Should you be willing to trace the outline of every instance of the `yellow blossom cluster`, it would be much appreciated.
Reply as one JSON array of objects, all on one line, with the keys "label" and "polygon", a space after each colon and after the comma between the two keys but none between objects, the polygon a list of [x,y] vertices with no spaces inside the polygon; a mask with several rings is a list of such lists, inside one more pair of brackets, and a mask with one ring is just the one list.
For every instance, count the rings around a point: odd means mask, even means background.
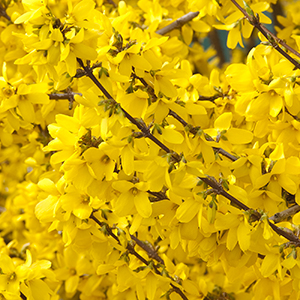
[{"label": "yellow blossom cluster", "polygon": [[[281,1],[189,0],[0,0],[0,299],[56,300],[63,299],[119,300],[254,299],[300,299],[300,266],[298,250],[300,245],[300,68],[297,59],[300,48],[299,29],[299,3]],[[253,35],[253,28],[261,29],[259,45],[250,49],[244,62],[234,57],[234,62],[222,64],[217,47],[204,48],[203,42],[217,30],[228,30],[227,47],[233,49]],[[275,11],[279,7],[287,13],[286,17],[278,15],[277,37],[263,26],[272,22],[264,13]],[[285,41],[294,48],[284,48]]]}]

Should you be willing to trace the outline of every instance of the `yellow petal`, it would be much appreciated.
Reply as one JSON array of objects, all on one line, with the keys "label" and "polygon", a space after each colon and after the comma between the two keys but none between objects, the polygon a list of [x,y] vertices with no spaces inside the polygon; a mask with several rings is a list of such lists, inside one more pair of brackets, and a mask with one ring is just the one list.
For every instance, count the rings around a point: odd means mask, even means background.
[{"label": "yellow petal", "polygon": [[168,128],[164,128],[162,132],[162,137],[163,135],[164,140],[170,143],[177,144],[182,144],[184,140],[184,138],[182,134],[174,129]]},{"label": "yellow petal", "polygon": [[189,102],[187,102],[185,108],[186,108],[186,112],[191,115],[206,115],[207,113],[206,109],[200,104],[196,104]]},{"label": "yellow petal", "polygon": [[47,192],[51,194],[53,194],[57,193],[57,190],[55,185],[53,181],[47,178],[44,178],[38,182],[38,187]]},{"label": "yellow petal", "polygon": [[74,275],[70,277],[65,281],[65,288],[67,293],[74,293],[76,291],[79,281],[79,277],[78,275]]},{"label": "yellow petal", "polygon": [[97,58],[97,54],[96,50],[89,46],[81,43],[80,43],[73,45],[73,52],[78,58],[90,60],[94,60]]},{"label": "yellow petal", "polygon": [[185,223],[190,222],[198,212],[200,204],[200,203],[196,201],[193,199],[188,199],[180,205],[176,212],[176,216],[179,221]]},{"label": "yellow petal", "polygon": [[238,240],[241,250],[245,252],[246,251],[249,249],[250,245],[250,229],[246,226],[244,222],[242,221],[239,226],[237,230],[237,234]]},{"label": "yellow petal", "polygon": [[261,272],[262,276],[267,277],[271,276],[277,269],[279,264],[280,264],[280,259],[278,254],[267,254],[265,257],[261,266]]},{"label": "yellow petal", "polygon": [[214,128],[215,128],[221,131],[224,130],[228,130],[231,125],[232,118],[232,114],[231,112],[227,112],[222,114],[215,120],[214,124]]},{"label": "yellow petal", "polygon": [[231,143],[236,144],[245,144],[250,143],[253,139],[253,133],[249,131],[244,129],[235,128],[231,128],[227,130],[226,136]]},{"label": "yellow petal", "polygon": [[291,194],[295,194],[298,188],[298,185],[286,174],[281,174],[279,177],[278,182],[285,190]]},{"label": "yellow petal", "polygon": [[201,20],[196,20],[198,21],[193,21],[192,20],[191,25],[193,29],[194,30],[198,32],[209,32],[210,30],[210,26],[208,24]]},{"label": "yellow petal", "polygon": [[156,292],[158,282],[158,278],[150,271],[147,276],[146,279],[146,290],[147,298],[150,300],[154,300]]},{"label": "yellow petal", "polygon": [[277,117],[277,116],[280,112],[281,111],[283,106],[283,102],[282,97],[277,94],[270,96],[271,97],[270,104],[270,115],[273,117]]},{"label": "yellow petal", "polygon": [[181,30],[183,39],[186,44],[186,45],[190,45],[192,41],[193,37],[193,33],[194,33],[192,28],[189,25],[185,24],[186,25],[182,26]]},{"label": "yellow petal", "polygon": [[146,192],[139,192],[138,193],[134,198],[134,203],[136,208],[138,212],[143,218],[147,218],[151,216],[152,212],[152,207],[149,199]]},{"label": "yellow petal", "polygon": [[28,122],[33,123],[35,122],[35,113],[34,108],[32,104],[29,100],[23,99],[19,101],[18,107],[20,111],[20,113],[23,119]]},{"label": "yellow petal", "polygon": [[121,192],[122,193],[129,191],[130,189],[134,187],[134,184],[128,181],[124,180],[119,180],[121,181],[116,181],[112,183],[112,187],[117,190]]}]

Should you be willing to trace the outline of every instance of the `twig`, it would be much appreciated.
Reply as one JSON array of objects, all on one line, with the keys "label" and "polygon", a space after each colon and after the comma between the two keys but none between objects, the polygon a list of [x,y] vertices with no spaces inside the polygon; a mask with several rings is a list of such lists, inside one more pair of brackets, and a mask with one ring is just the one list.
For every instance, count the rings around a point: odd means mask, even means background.
[{"label": "twig", "polygon": [[65,99],[69,100],[69,109],[70,111],[73,107],[73,103],[75,100],[74,96],[77,95],[82,96],[82,93],[76,93],[68,90],[66,93],[58,93],[48,94],[49,98],[52,100],[61,100]]},{"label": "twig", "polygon": [[[94,220],[101,228],[105,226],[106,231],[108,234],[109,235],[117,241],[120,246],[121,244],[118,238],[113,232],[111,228],[105,223],[100,221],[94,216],[94,212],[92,212],[91,216],[90,214],[90,219]],[[148,265],[148,262],[140,255],[135,251],[133,246],[129,244],[128,244],[126,249],[132,254],[138,258],[141,261],[145,264]]]},{"label": "twig", "polygon": [[[179,121],[184,127],[188,127],[190,132],[195,135],[196,135],[199,129],[198,127],[198,129],[190,125],[176,113],[174,111],[170,110],[169,111],[169,115],[170,115]],[[224,149],[220,148],[213,147],[213,150],[223,155],[233,161],[239,159],[226,151]],[[152,87],[150,87],[146,81],[142,78],[133,73],[133,76],[141,81],[144,86],[149,90],[150,88],[151,95],[155,97],[157,97],[156,96]],[[206,135],[205,136],[206,140],[209,141],[215,141],[210,136]],[[216,100],[218,98],[217,96]]]},{"label": "twig", "polygon": [[150,194],[155,197],[157,198],[151,201],[150,199],[151,202],[157,202],[163,200],[169,200],[169,199],[165,194],[164,192],[158,192],[146,191]]},{"label": "twig", "polygon": [[209,34],[209,36],[210,40],[216,51],[219,58],[219,62],[218,65],[220,69],[222,66],[226,61],[224,53],[224,51],[222,48],[220,40],[218,33],[216,29],[212,29]]},{"label": "twig", "polygon": [[[260,219],[262,215],[258,212],[250,208],[228,193],[223,189],[222,185],[215,180],[216,179],[212,180],[211,178],[207,177],[205,178],[200,178],[201,180],[211,187],[212,187],[215,193],[224,196],[241,209],[251,212],[251,216],[254,217],[254,220],[260,220]],[[278,227],[274,224],[268,219],[268,222],[270,226],[277,234],[282,236],[294,243],[295,246],[298,247],[300,246],[300,239],[294,234],[287,232],[284,230]]]},{"label": "twig", "polygon": [[160,29],[161,30],[156,31],[156,33],[162,35],[166,34],[175,29],[180,28],[185,24],[192,20],[194,18],[198,16],[199,12],[190,12],[185,15],[179,18],[170,24],[165,27]]},{"label": "twig", "polygon": [[56,93],[48,94],[49,98],[52,100],[61,100],[66,99],[75,101],[74,100],[74,96],[77,95],[82,96],[82,93],[70,92],[66,92],[68,93]]},{"label": "twig", "polygon": [[[173,116],[176,119],[185,127],[191,128],[188,130],[193,134],[197,134],[197,133],[199,129],[196,128],[191,126],[185,121],[177,114],[174,111],[170,110],[169,111],[169,115]],[[233,161],[236,161],[238,158],[229,153],[223,149],[221,148],[213,147],[213,150],[223,155]],[[214,139],[208,135],[206,133],[205,138],[208,141],[214,141]]]},{"label": "twig", "polygon": [[[76,78],[80,78],[81,77],[86,76],[86,72],[82,69],[77,69],[76,73],[74,77]],[[89,68],[92,70],[94,69],[102,66],[102,62],[97,62],[99,63],[92,64],[94,65]]]},{"label": "twig", "polygon": [[106,2],[112,5],[113,5],[114,8],[117,8],[118,7],[116,3],[112,0],[106,0]]},{"label": "twig", "polygon": [[[131,235],[131,237],[136,243],[137,244],[146,251],[149,257],[154,259],[156,260],[163,265],[164,265],[164,261],[160,258],[156,251],[152,249],[133,235]],[[93,211],[89,218],[94,221],[101,227],[105,226],[106,232],[117,241],[120,246],[121,244],[117,236],[113,233],[111,228],[105,223],[100,221],[94,216],[94,212]],[[147,266],[149,265],[149,262],[145,259],[139,254],[135,251],[134,246],[129,243],[128,244],[126,248],[130,254],[134,255],[134,256]],[[176,286],[172,283],[170,283],[174,291],[175,292],[180,295],[183,300],[188,300],[188,299],[181,290],[181,289]],[[153,267],[156,274],[161,275],[161,272],[159,271],[157,266],[153,264]],[[172,278],[169,274],[168,278],[169,278],[175,282],[174,278]]]},{"label": "twig", "polygon": [[[250,211],[250,208],[231,195],[224,190],[221,184],[216,181],[216,180],[209,176],[210,177],[201,177],[200,179],[205,183],[211,187],[212,187],[215,193],[223,196],[230,200],[233,203],[241,209],[246,211]],[[261,216],[257,214],[257,219],[260,219]]]},{"label": "twig", "polygon": [[269,220],[274,221],[275,224],[287,219],[289,217],[295,214],[300,211],[300,207],[299,205],[295,205],[283,211],[276,213],[272,216],[269,219]]},{"label": "twig", "polygon": [[200,95],[198,98],[199,101],[210,101],[212,102],[217,99],[221,97],[219,94],[209,97],[203,96]]},{"label": "twig", "polygon": [[[155,137],[151,134],[149,128],[131,116],[127,111],[122,108],[121,108],[126,118],[134,124],[141,130],[145,137],[146,137],[150,139],[166,152],[168,153],[172,153],[172,155],[175,161],[179,162],[181,160],[180,159],[179,155],[172,151]],[[87,66],[85,66],[80,58],[77,58],[77,59],[79,63],[86,73],[86,74],[95,84],[101,91],[104,94],[107,99],[111,99],[117,103],[97,79],[92,72],[91,68]]]},{"label": "twig", "polygon": [[9,21],[11,22],[11,18],[7,15],[6,11],[2,4],[0,4],[0,16],[4,17],[5,18]]},{"label": "twig", "polygon": [[[256,220],[258,220],[261,218],[261,214],[254,210],[250,208],[231,195],[225,191],[220,183],[218,183],[216,179],[212,177],[202,177],[201,180],[214,189],[214,192],[225,197],[238,207],[243,210],[251,212],[251,216]],[[172,151],[161,142],[152,135],[149,130],[141,120],[140,122],[135,119],[120,106],[126,118],[138,127],[144,134],[147,137],[168,153],[172,153],[173,161],[180,162],[180,156],[176,152]],[[84,70],[86,74],[96,85],[108,99],[115,101],[112,97],[107,91],[101,84],[93,74],[91,69],[88,65],[85,66],[80,58],[77,58],[78,62]],[[270,225],[275,232],[293,242],[296,246],[300,246],[300,240],[294,235],[286,232],[270,222],[269,223]],[[141,81],[144,82],[144,79]]]},{"label": "twig", "polygon": [[300,239],[294,234],[287,232],[284,230],[278,227],[274,224],[268,220],[268,222],[270,226],[277,234],[282,236],[289,240],[289,241],[293,242],[296,247],[299,247],[300,245]]},{"label": "twig", "polygon": [[160,263],[164,265],[165,264],[162,258],[158,255],[156,251],[152,245],[148,245],[148,244],[140,240],[133,235],[130,235],[131,239],[135,241],[138,246],[139,246],[146,251],[149,257],[154,259]]}]

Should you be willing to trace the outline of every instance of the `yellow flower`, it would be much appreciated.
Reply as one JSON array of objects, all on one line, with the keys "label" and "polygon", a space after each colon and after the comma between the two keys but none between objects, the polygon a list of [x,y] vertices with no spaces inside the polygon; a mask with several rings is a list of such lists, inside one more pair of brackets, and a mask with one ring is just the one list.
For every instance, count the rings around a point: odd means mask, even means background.
[{"label": "yellow flower", "polygon": [[134,67],[139,75],[142,75],[141,71],[150,71],[152,67],[150,63],[143,56],[143,54],[140,54],[141,49],[141,45],[139,44],[134,44],[127,49],[123,49],[114,57],[109,59],[111,60],[113,64],[118,64],[119,66],[119,70],[120,74],[130,77],[130,76],[132,72],[132,68]]},{"label": "yellow flower", "polygon": [[44,18],[44,17],[49,11],[47,7],[48,1],[46,0],[32,0],[34,1],[27,0],[23,0],[22,3],[23,5],[28,11],[23,14],[15,20],[15,24],[26,23],[34,21],[37,19],[42,23],[48,18]]},{"label": "yellow flower", "polygon": [[115,212],[119,217],[134,213],[135,209],[137,210],[138,214],[144,218],[149,218],[152,213],[152,206],[148,197],[148,192],[147,194],[148,187],[148,183],[144,182],[133,183],[128,181],[122,180],[117,181],[113,182],[113,188],[121,193],[118,198],[114,201],[113,206]]},{"label": "yellow flower", "polygon": [[90,262],[83,254],[79,254],[75,252],[71,245],[64,249],[63,253],[58,253],[57,256],[58,264],[58,268],[54,272],[58,280],[63,280],[65,283],[65,289],[69,297],[73,296],[77,290],[79,284],[83,275],[86,274],[90,274],[91,270],[93,269]]},{"label": "yellow flower", "polygon": [[5,254],[1,254],[0,259],[1,270],[0,279],[0,291],[8,292],[15,295],[19,295],[20,291],[24,293],[25,295],[30,294],[37,295],[37,291],[35,290],[35,286],[45,287],[44,293],[49,293],[48,297],[43,299],[50,299],[51,290],[46,284],[42,282],[40,278],[44,277],[46,273],[45,271],[50,268],[52,262],[44,260],[37,261],[33,263],[32,260],[32,256],[29,250],[27,248],[26,253],[26,262],[22,263],[16,259],[11,258]]},{"label": "yellow flower", "polygon": [[115,150],[105,143],[101,143],[97,149],[93,147],[86,150],[83,155],[84,159],[86,160],[89,171],[92,176],[99,180],[103,180],[104,176],[108,181],[112,180],[112,176],[115,168],[115,164],[116,160],[112,158],[113,150]]},{"label": "yellow flower", "polygon": [[11,96],[2,103],[1,104],[2,111],[5,111],[9,109],[17,107],[17,113],[19,113],[23,120],[27,122],[34,123],[36,120],[36,115],[34,105],[37,104],[48,104],[50,100],[49,101],[49,97],[46,93],[45,85],[42,84],[30,85],[21,84],[18,88],[16,94]]},{"label": "yellow flower", "polygon": [[74,215],[80,219],[88,219],[92,213],[93,209],[91,205],[91,201],[89,196],[80,194],[75,188],[72,189],[68,188],[68,189],[65,194],[61,196],[59,200],[61,203],[61,208],[65,210],[67,214],[73,213]]},{"label": "yellow flower", "polygon": [[97,53],[95,49],[94,49],[85,42],[85,31],[82,27],[77,34],[75,28],[71,28],[66,34],[66,39],[70,40],[66,45],[62,44],[61,45],[62,48],[60,60],[65,61],[67,70],[71,77],[76,74],[77,66],[77,57],[83,59],[93,60],[97,58]]}]

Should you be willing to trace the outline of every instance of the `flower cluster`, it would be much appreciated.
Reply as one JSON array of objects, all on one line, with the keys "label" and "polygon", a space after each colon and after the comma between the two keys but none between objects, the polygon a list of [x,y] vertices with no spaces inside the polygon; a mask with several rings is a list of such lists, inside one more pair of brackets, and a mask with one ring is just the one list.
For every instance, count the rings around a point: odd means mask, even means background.
[{"label": "flower cluster", "polygon": [[[201,43],[218,29],[228,30],[227,47],[234,48],[252,35],[253,24],[258,27],[270,21],[264,14],[277,1],[229,1],[133,0],[129,1],[75,0],[19,0],[0,3],[0,279],[0,298],[14,300],[23,299],[42,300],[75,299],[172,299],[298,299],[300,282],[298,261],[300,206],[300,92],[299,83],[300,71],[291,61],[276,51],[279,46],[272,36],[258,35],[262,43],[250,50],[244,63],[234,56],[235,63],[221,65],[217,49],[203,47]],[[297,3],[284,5],[291,18],[277,17],[285,29],[278,29],[278,38],[286,40],[299,51]]]}]

